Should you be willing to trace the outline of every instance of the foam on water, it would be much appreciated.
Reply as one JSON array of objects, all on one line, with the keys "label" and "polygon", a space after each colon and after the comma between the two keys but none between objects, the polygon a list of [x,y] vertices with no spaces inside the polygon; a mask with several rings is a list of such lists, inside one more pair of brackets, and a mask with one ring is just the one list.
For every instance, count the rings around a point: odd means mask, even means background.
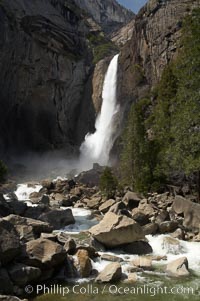
[{"label": "foam on water", "polygon": [[[67,207],[72,210],[72,213],[75,219],[75,224],[69,225],[61,230],[69,234],[78,234],[82,231],[86,231],[90,228],[98,223],[98,221],[92,216],[92,212],[89,210],[81,208],[77,208]],[[63,206],[63,209],[66,209],[66,207],[64,208]]]},{"label": "foam on water", "polygon": [[39,192],[41,190],[42,186],[38,184],[29,186],[28,184],[20,184],[18,185],[17,186],[17,190],[14,192],[18,199],[18,200],[23,201],[31,200],[30,199],[30,194],[34,192]]}]

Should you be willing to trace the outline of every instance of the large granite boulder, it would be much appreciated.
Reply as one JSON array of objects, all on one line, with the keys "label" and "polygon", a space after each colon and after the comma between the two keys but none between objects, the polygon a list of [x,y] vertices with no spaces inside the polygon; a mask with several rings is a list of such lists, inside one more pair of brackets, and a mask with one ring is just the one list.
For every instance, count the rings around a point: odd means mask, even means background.
[{"label": "large granite boulder", "polygon": [[98,282],[102,283],[106,283],[115,282],[120,280],[122,276],[122,269],[120,263],[116,262],[115,262],[108,264],[103,270],[97,277],[95,281]]},{"label": "large granite boulder", "polygon": [[[72,211],[71,209],[62,210],[58,210],[54,209],[54,210],[49,211],[39,216],[39,219],[50,224],[54,229],[59,229],[63,228],[68,225],[76,223],[75,222],[75,220],[73,216]],[[45,232],[44,230],[43,232]]]},{"label": "large granite boulder", "polygon": [[25,242],[39,237],[41,233],[46,232],[44,233],[48,233],[52,232],[53,228],[50,224],[39,220],[28,218],[23,217],[16,215],[10,215],[6,217],[3,219],[11,223],[15,228],[20,237],[21,240],[25,241]]},{"label": "large granite boulder", "polygon": [[47,269],[58,266],[58,265],[62,264],[67,257],[67,255],[65,249],[59,244],[50,240],[46,239],[38,238],[40,239],[33,240],[26,243],[24,252],[24,256],[23,260],[25,264],[43,269]]},{"label": "large granite boulder", "polygon": [[76,266],[79,273],[82,278],[86,278],[90,276],[92,270],[92,266],[91,261],[89,257],[88,251],[83,249],[79,249],[77,253],[76,254],[77,259]]},{"label": "large granite boulder", "polygon": [[4,265],[11,261],[19,254],[20,250],[20,240],[19,235],[16,230],[14,226],[9,222],[3,219],[0,219],[0,262]]},{"label": "large granite boulder", "polygon": [[180,196],[176,196],[173,203],[172,207],[173,211],[177,214],[183,214],[184,216],[184,220],[183,225],[187,228],[193,230],[199,230],[200,228],[200,204],[195,203],[187,199]]},{"label": "large granite boulder", "polygon": [[104,217],[102,221],[97,225],[93,226],[89,231],[95,239],[101,243],[108,248],[112,248],[125,244],[131,243],[145,238],[144,237],[143,231],[140,225],[132,219],[126,216],[119,216],[111,212],[108,212]]},{"label": "large granite boulder", "polygon": [[22,287],[27,284],[39,278],[41,274],[41,270],[39,268],[25,265],[23,264],[18,263],[13,265],[12,265],[8,270],[10,277],[14,284],[19,286]]},{"label": "large granite boulder", "polygon": [[186,257],[181,257],[169,263],[166,268],[166,273],[170,276],[178,277],[181,276],[188,276],[190,274],[188,268],[188,261]]}]

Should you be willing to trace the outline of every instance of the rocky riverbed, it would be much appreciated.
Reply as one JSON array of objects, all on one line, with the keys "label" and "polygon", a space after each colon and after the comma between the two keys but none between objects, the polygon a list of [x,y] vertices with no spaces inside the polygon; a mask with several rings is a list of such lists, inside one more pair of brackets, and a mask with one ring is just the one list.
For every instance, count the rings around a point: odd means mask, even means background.
[{"label": "rocky riverbed", "polygon": [[[55,180],[44,180],[39,183],[27,183],[18,185],[14,192],[0,194],[0,292],[3,296],[1,300],[11,300],[9,296],[16,296],[20,298],[33,298],[37,292],[37,285],[63,285],[67,283],[72,289],[74,283],[91,283],[101,290],[103,285],[107,285],[119,283],[123,286],[151,284],[167,282],[178,284],[182,283],[193,285],[194,292],[198,291],[200,272],[200,237],[199,233],[200,215],[200,205],[181,195],[173,195],[168,192],[163,194],[153,194],[145,198],[127,189],[122,192],[117,192],[113,199],[107,199],[103,197],[96,186],[89,186],[70,180],[59,178]],[[85,295],[95,295],[91,288]],[[32,287],[32,292],[27,291],[27,286]],[[70,295],[72,300],[74,295],[73,290]],[[197,297],[193,294],[192,298]]]}]

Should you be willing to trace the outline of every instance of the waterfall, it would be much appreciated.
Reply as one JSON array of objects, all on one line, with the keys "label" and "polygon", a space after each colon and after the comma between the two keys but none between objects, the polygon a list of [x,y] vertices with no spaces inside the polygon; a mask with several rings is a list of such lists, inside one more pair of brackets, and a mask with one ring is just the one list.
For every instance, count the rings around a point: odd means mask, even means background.
[{"label": "waterfall", "polygon": [[119,54],[114,56],[109,65],[104,81],[102,95],[102,101],[103,99],[101,110],[96,119],[95,126],[96,131],[92,134],[88,133],[85,138],[85,140],[82,144],[80,148],[81,154],[81,161],[85,168],[91,168],[94,163],[98,163],[101,165],[108,165],[109,158],[109,154],[114,142],[112,138],[113,133],[114,119],[114,115],[118,112],[119,108],[117,104],[116,97],[117,77],[118,59]]}]

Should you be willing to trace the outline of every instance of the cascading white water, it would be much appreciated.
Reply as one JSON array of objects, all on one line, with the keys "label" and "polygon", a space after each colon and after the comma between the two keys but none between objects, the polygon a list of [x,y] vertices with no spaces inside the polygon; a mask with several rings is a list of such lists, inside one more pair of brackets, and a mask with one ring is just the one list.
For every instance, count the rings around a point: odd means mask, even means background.
[{"label": "cascading white water", "polygon": [[87,134],[84,141],[81,146],[81,163],[85,166],[83,167],[91,168],[93,163],[98,163],[101,165],[107,165],[109,160],[109,154],[111,149],[113,145],[113,141],[112,137],[113,133],[113,116],[117,113],[119,108],[116,101],[117,76],[118,62],[118,56],[120,55],[115,55],[111,61],[105,76],[102,95],[103,102],[102,103],[101,111],[97,117],[95,125],[96,131],[92,134]]}]

